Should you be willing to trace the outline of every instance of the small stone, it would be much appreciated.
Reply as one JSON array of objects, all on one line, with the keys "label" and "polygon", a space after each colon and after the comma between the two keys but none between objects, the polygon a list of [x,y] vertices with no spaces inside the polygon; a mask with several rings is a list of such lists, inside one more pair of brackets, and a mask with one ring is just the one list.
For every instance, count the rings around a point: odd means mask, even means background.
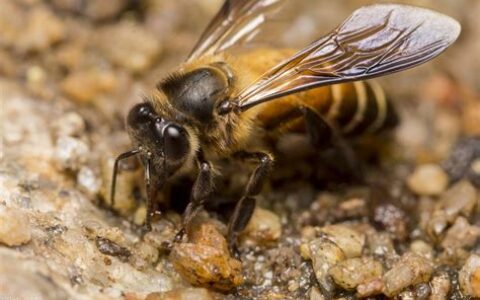
[{"label": "small stone", "polygon": [[[134,73],[139,73],[146,70],[152,66],[155,59],[161,54],[161,48],[158,37],[145,29],[130,21],[123,21],[112,26],[108,26],[100,30],[97,37],[97,41],[98,47],[111,62],[129,70]],[[122,48],[117,46],[122,44]]]},{"label": "small stone", "polygon": [[415,287],[415,292],[416,300],[427,300],[431,293],[431,287],[426,283],[421,283]]},{"label": "small stone", "polygon": [[343,252],[347,258],[351,258],[360,256],[362,252],[363,248],[365,244],[365,235],[358,232],[344,225],[331,225],[320,228],[320,232],[326,234],[327,238],[333,241]]},{"label": "small stone", "polygon": [[426,225],[427,232],[429,236],[433,241],[438,242],[439,242],[444,232],[447,229],[448,225],[448,221],[447,216],[444,210],[437,210],[432,213],[430,217],[427,221],[427,227]]},{"label": "small stone", "polygon": [[384,291],[385,295],[392,297],[400,292],[409,286],[412,286],[421,283],[428,282],[433,272],[433,267],[431,261],[416,254],[406,252],[394,266],[382,277],[385,286]]},{"label": "small stone", "polygon": [[53,45],[65,38],[65,27],[61,20],[52,13],[47,7],[41,6],[37,6],[29,12],[25,19],[26,23],[21,26],[21,33],[15,43],[18,51],[23,52],[35,52],[46,51]]},{"label": "small stone", "polygon": [[144,300],[185,300],[189,299],[202,300],[214,300],[211,294],[207,289],[203,288],[183,288],[181,289],[176,289],[171,291],[165,292],[157,292],[149,294]]},{"label": "small stone", "polygon": [[52,128],[56,137],[65,136],[78,137],[84,132],[86,127],[85,122],[79,114],[75,112],[68,112],[61,116],[60,118],[53,120]]},{"label": "small stone", "polygon": [[138,242],[134,244],[132,251],[133,255],[130,257],[130,261],[135,268],[139,270],[143,270],[157,262],[159,258],[159,250],[151,244],[144,242]]},{"label": "small stone", "polygon": [[429,299],[430,300],[442,300],[447,299],[447,297],[450,291],[451,287],[451,283],[448,274],[444,273],[445,274],[438,275],[433,278],[430,283],[431,289],[431,293]]},{"label": "small stone", "polygon": [[212,287],[224,291],[230,290],[243,283],[242,270],[241,262],[231,257],[229,253],[226,240],[213,223],[208,221],[197,226],[193,226],[189,230],[189,238],[192,242],[186,243],[175,244],[170,255],[170,259],[174,267],[181,276],[191,284],[201,286]]},{"label": "small stone", "polygon": [[383,268],[381,263],[370,257],[364,257],[360,258],[353,258],[342,261],[337,264],[329,269],[329,273],[337,284],[343,288],[347,290],[351,290],[355,289],[358,285],[366,283],[372,281],[377,278],[381,277],[383,273]]},{"label": "small stone", "polygon": [[82,165],[88,160],[89,148],[87,144],[81,140],[76,138],[66,136],[62,136],[57,139],[56,143],[54,156],[58,167],[63,170],[69,170],[78,171]]},{"label": "small stone", "polygon": [[77,71],[68,75],[61,83],[61,88],[66,95],[72,99],[80,103],[89,103],[93,102],[103,95],[112,93],[118,84],[115,74],[106,70],[94,69],[89,69],[87,70]]},{"label": "small stone", "polygon": [[120,260],[124,261],[129,257],[131,256],[131,251],[126,248],[121,246],[114,242],[106,238],[98,237],[95,240],[97,248],[101,253],[110,256],[118,257]]},{"label": "small stone", "polygon": [[458,217],[455,222],[448,230],[441,244],[444,249],[449,248],[468,248],[474,246],[476,242],[480,236],[480,227],[472,225],[463,217]]},{"label": "small stone", "polygon": [[66,0],[52,0],[52,4],[57,8],[61,10],[69,12],[73,14],[80,14],[88,17],[94,20],[100,21],[109,19],[117,16],[125,9],[128,4],[127,0],[104,1],[88,0],[81,0],[81,5],[78,1]]},{"label": "small stone", "polygon": [[448,185],[449,181],[448,175],[446,173],[440,166],[433,164],[426,164],[417,167],[412,174],[408,177],[407,182],[408,187],[415,193],[419,195],[426,196],[435,196],[440,194],[445,191]]},{"label": "small stone", "polygon": [[251,243],[261,245],[267,245],[271,244],[275,242],[280,238],[281,234],[281,224],[279,216],[274,213],[270,211],[257,206],[254,211],[253,215],[242,234],[242,238],[248,243]]},{"label": "small stone", "polygon": [[374,255],[388,257],[396,255],[396,252],[394,247],[393,242],[388,233],[382,232],[376,233],[376,232],[368,235],[367,239],[369,252]]},{"label": "small stone", "polygon": [[477,201],[477,194],[475,189],[471,183],[466,180],[462,180],[457,183],[448,189],[442,196],[440,200],[440,204],[438,209],[444,211],[449,222],[453,222],[459,214],[464,216],[468,218],[470,217],[476,205]]},{"label": "small stone", "polygon": [[18,209],[6,207],[0,205],[0,242],[8,246],[18,246],[27,243],[31,240],[31,232],[29,218],[27,214],[22,211]]},{"label": "small stone", "polygon": [[390,233],[394,237],[398,240],[404,240],[408,235],[408,227],[407,225],[408,221],[406,213],[399,207],[391,203],[383,203],[375,207],[373,215],[373,220],[381,229],[386,231]]},{"label": "small stone", "polygon": [[309,291],[309,300],[325,300],[325,298],[318,289],[317,287],[312,287]]},{"label": "small stone", "polygon": [[357,296],[360,298],[365,298],[381,294],[383,292],[384,286],[383,282],[381,278],[377,278],[365,283],[363,283],[357,286]]},{"label": "small stone", "polygon": [[422,240],[414,240],[410,245],[410,250],[411,252],[424,257],[430,260],[434,259],[434,251],[432,246],[426,242]]},{"label": "small stone", "polygon": [[472,254],[467,260],[462,268],[459,273],[459,280],[460,286],[463,292],[467,295],[473,297],[480,297],[480,255]]},{"label": "small stone", "polygon": [[345,254],[337,244],[331,240],[325,237],[321,237],[302,245],[301,248],[302,256],[312,260],[313,269],[318,282],[322,291],[326,295],[332,295],[334,291],[335,287],[329,274],[328,273],[331,267],[342,261],[346,258]]},{"label": "small stone", "polygon": [[77,175],[77,182],[80,187],[88,193],[92,194],[93,195],[97,194],[100,190],[101,186],[101,182],[98,177],[91,168],[84,166],[82,166],[79,171]]}]

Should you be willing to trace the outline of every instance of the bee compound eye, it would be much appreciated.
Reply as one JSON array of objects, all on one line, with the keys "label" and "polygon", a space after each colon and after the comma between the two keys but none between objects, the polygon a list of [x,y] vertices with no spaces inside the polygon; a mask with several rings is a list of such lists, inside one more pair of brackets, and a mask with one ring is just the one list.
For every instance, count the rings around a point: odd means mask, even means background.
[{"label": "bee compound eye", "polygon": [[164,143],[165,154],[168,159],[177,160],[181,159],[187,155],[189,150],[189,143],[186,131],[181,127],[177,125],[172,124],[165,128],[164,135]]},{"label": "bee compound eye", "polygon": [[151,121],[151,114],[153,113],[153,109],[150,103],[142,103],[135,105],[130,111],[127,118],[128,125],[135,126],[147,123]]}]

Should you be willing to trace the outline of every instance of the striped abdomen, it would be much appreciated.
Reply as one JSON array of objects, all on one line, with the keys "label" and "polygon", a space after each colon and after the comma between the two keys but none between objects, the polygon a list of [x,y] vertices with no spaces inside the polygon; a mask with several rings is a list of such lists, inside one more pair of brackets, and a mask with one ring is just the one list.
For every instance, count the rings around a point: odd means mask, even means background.
[{"label": "striped abdomen", "polygon": [[332,85],[293,95],[264,104],[259,111],[257,118],[268,132],[303,132],[305,128],[301,112],[297,108],[301,106],[308,106],[325,118],[345,135],[349,136],[367,133],[374,133],[395,126],[398,121],[397,115],[379,84],[374,81],[366,81]]}]

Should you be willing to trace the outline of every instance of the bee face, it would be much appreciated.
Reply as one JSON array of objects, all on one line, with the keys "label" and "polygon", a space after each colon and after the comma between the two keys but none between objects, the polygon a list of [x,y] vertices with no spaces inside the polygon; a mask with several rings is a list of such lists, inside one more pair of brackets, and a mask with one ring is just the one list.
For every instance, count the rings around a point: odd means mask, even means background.
[{"label": "bee face", "polygon": [[151,157],[154,167],[168,174],[172,174],[182,166],[189,157],[191,147],[187,130],[183,126],[165,119],[158,115],[154,110],[151,104],[147,102],[135,105],[130,111],[127,118],[127,123],[128,131],[132,140],[138,147],[142,149],[142,153],[148,157]]}]

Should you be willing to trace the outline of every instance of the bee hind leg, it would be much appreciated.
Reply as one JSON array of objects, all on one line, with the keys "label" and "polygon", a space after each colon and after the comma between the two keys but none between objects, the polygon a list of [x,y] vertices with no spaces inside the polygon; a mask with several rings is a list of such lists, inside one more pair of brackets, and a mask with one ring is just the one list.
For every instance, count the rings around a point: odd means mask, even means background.
[{"label": "bee hind leg", "polygon": [[259,163],[251,175],[248,182],[243,196],[237,203],[229,222],[227,238],[231,254],[238,257],[237,240],[238,235],[247,225],[253,213],[256,202],[254,197],[260,193],[266,179],[272,167],[273,162],[273,158],[269,153],[257,152],[251,153],[242,151],[235,154],[235,157],[244,160],[254,160]]},{"label": "bee hind leg", "polygon": [[350,173],[357,182],[364,182],[363,168],[355,153],[352,148],[347,142],[338,129],[327,120],[312,109],[306,106],[302,106],[299,108],[302,113],[304,118],[305,126],[306,131],[313,146],[318,149],[322,149],[330,145],[337,149],[345,161]]},{"label": "bee hind leg", "polygon": [[199,170],[198,174],[193,187],[191,199],[184,212],[182,219],[182,226],[178,233],[177,233],[175,237],[174,242],[180,242],[183,238],[186,232],[186,229],[189,225],[192,220],[201,209],[206,200],[208,199],[211,194],[213,190],[213,174],[211,166],[207,161],[205,161],[201,153],[197,158],[197,162]]}]

